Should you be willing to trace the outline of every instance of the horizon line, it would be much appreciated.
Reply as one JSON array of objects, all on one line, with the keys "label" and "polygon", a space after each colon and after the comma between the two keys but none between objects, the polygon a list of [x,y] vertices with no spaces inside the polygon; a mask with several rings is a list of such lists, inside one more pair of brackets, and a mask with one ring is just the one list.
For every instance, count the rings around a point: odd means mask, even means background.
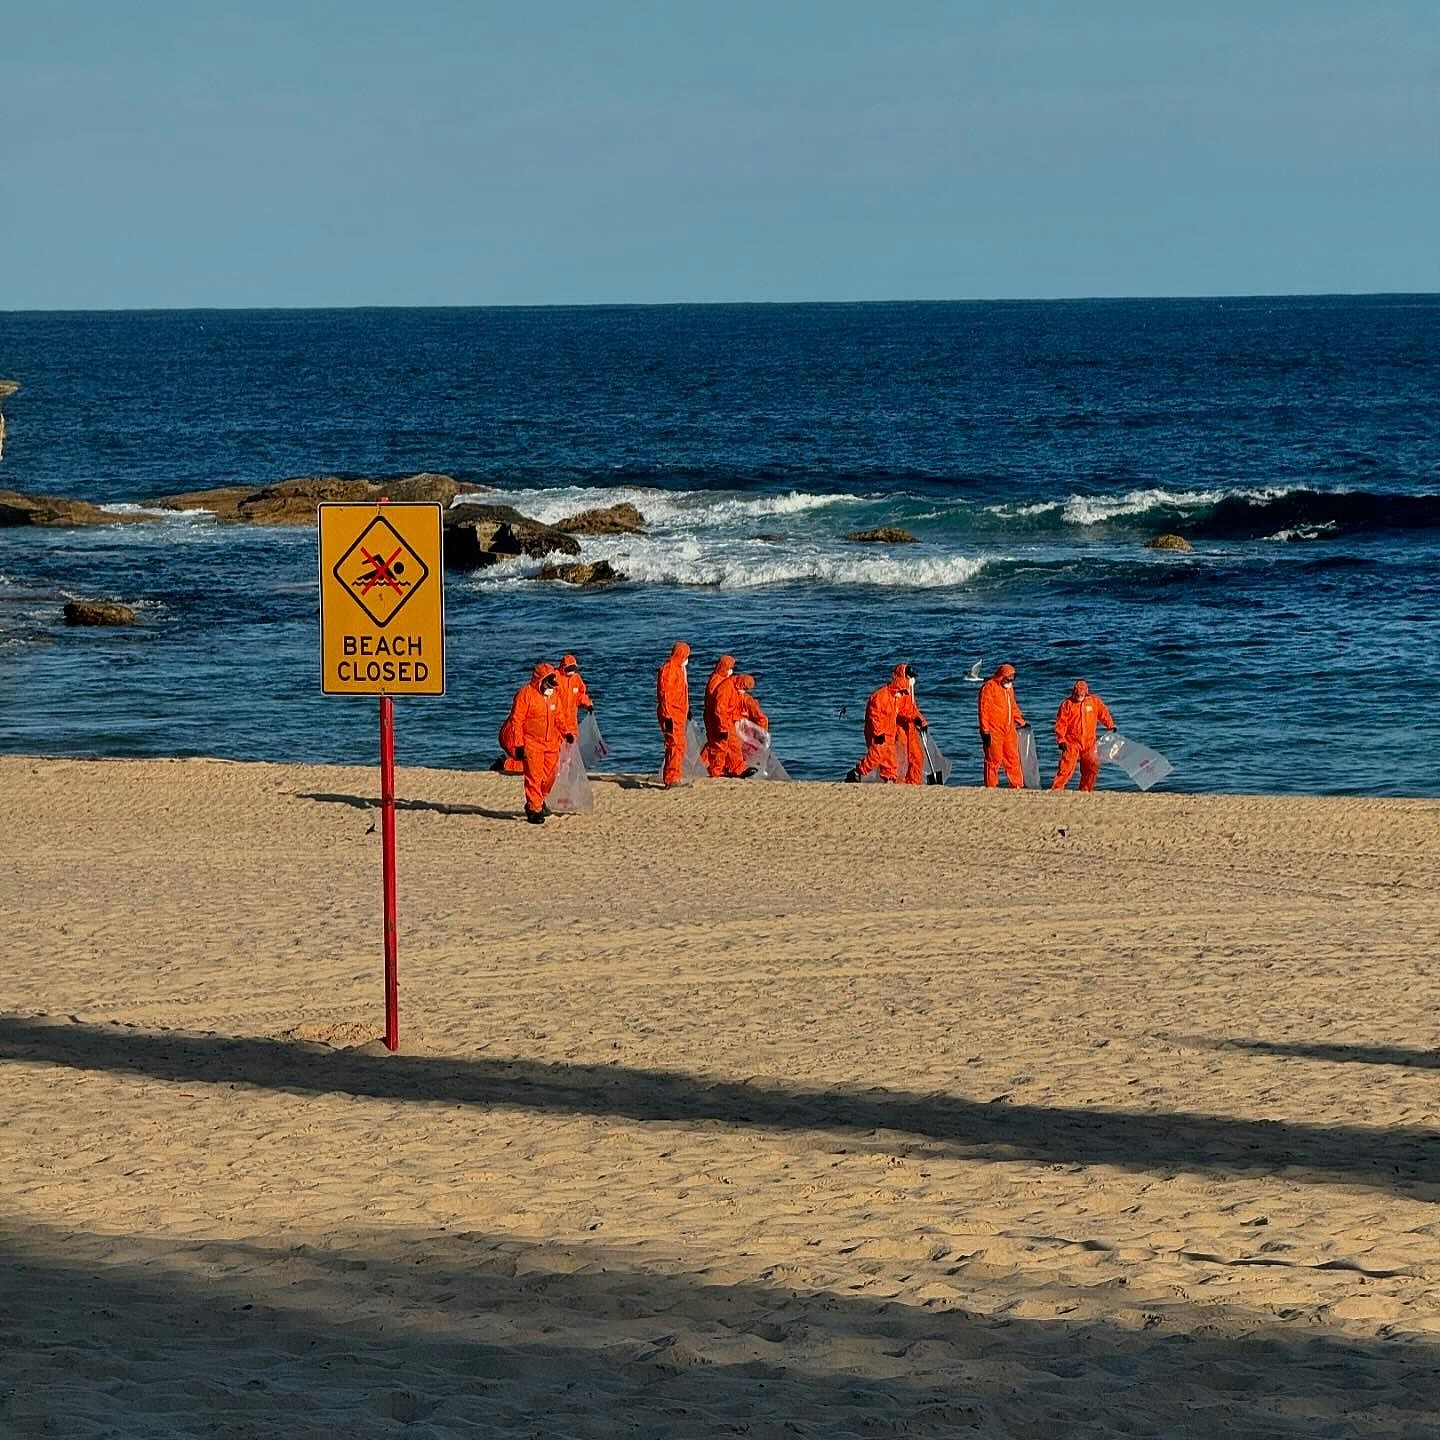
[{"label": "horizon line", "polygon": [[895,297],[883,299],[570,301],[446,303],[385,303],[210,305],[153,305],[77,307],[28,306],[0,309],[0,315],[156,314],[161,313],[239,313],[446,310],[531,310],[840,307],[908,305],[1018,305],[1216,301],[1363,299],[1440,299],[1440,290],[1340,290],[1336,291],[1259,291],[1255,292],[967,297]]}]

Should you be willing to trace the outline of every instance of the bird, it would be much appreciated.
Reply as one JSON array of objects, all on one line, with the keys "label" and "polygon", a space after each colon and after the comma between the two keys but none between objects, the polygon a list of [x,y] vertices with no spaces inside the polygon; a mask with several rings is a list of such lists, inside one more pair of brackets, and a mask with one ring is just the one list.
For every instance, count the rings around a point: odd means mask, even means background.
[{"label": "bird", "polygon": [[976,661],[964,677],[967,683],[978,684],[983,683],[983,678],[981,674],[982,661]]}]

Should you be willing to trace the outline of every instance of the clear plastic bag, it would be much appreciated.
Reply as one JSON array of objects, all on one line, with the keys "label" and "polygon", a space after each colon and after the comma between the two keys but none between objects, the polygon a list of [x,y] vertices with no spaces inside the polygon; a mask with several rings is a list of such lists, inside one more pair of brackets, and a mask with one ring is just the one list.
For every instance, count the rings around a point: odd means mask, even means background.
[{"label": "clear plastic bag", "polygon": [[1024,788],[1037,789],[1041,788],[1041,781],[1038,758],[1033,729],[1028,726],[1017,730],[1018,744]]},{"label": "clear plastic bag", "polygon": [[707,742],[703,723],[697,719],[691,719],[686,726],[686,752],[681,776],[689,781],[706,777],[708,773],[702,754]]},{"label": "clear plastic bag", "polygon": [[608,756],[609,751],[592,711],[584,711],[580,716],[578,728],[578,739],[581,758],[587,768],[592,767]]},{"label": "clear plastic bag", "polygon": [[941,750],[929,730],[921,733],[926,759],[925,784],[947,784],[953,768],[951,760]]},{"label": "clear plastic bag", "polygon": [[593,812],[593,793],[577,743],[567,742],[563,745],[555,782],[546,801],[548,808],[555,814],[587,814]]},{"label": "clear plastic bag", "polygon": [[1143,791],[1147,791],[1172,773],[1174,767],[1159,753],[1119,734],[1111,732],[1097,735],[1096,751],[1102,764],[1113,764],[1119,768]]},{"label": "clear plastic bag", "polygon": [[753,768],[756,774],[751,778],[780,781],[788,781],[790,777],[782,764],[774,754],[769,733],[762,727],[748,719],[741,719],[736,722],[736,731],[741,743],[742,752],[747,768]]}]

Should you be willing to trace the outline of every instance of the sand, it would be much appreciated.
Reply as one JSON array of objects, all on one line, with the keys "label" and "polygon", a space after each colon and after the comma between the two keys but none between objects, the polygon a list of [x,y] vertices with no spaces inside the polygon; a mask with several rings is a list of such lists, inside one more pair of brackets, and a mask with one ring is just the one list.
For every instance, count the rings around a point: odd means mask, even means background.
[{"label": "sand", "polygon": [[1432,1436],[1440,1430],[1440,915],[1440,805],[1433,801],[1050,794],[707,783],[676,792],[605,782],[595,816],[525,827],[516,782],[488,774],[401,770],[401,1054],[383,1053],[374,770],[181,762],[88,762],[0,758],[4,1283],[0,1296],[0,1435],[31,1437],[873,1436]]}]

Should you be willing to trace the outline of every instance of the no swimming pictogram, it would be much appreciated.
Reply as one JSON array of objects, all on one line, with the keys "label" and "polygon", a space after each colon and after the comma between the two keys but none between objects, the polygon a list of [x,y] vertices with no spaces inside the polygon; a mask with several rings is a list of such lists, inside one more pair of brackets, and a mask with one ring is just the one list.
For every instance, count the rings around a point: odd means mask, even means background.
[{"label": "no swimming pictogram", "polygon": [[344,589],[378,626],[385,628],[417,592],[430,575],[430,568],[384,516],[376,516],[333,568],[334,575]]}]

